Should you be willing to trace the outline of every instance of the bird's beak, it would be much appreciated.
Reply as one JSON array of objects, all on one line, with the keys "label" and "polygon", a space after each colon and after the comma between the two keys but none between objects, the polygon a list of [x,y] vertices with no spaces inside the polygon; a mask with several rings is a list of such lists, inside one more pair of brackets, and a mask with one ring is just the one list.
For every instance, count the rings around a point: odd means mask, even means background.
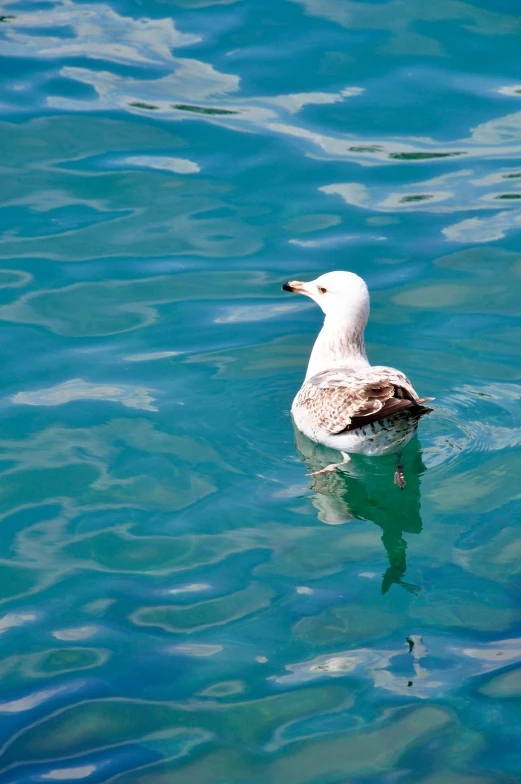
[{"label": "bird's beak", "polygon": [[308,294],[305,283],[298,281],[288,281],[282,285],[282,289],[286,291],[304,294]]}]

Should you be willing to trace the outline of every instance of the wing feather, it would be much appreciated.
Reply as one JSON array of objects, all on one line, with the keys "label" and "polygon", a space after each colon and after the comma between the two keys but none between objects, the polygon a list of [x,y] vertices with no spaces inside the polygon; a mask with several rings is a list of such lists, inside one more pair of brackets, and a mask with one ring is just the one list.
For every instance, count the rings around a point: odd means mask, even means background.
[{"label": "wing feather", "polygon": [[306,381],[299,392],[295,401],[296,405],[306,409],[319,427],[331,434],[337,434],[354,426],[359,427],[370,421],[387,416],[405,408],[418,407],[422,403],[407,377],[395,369],[382,366],[355,369],[341,368],[322,371]]}]

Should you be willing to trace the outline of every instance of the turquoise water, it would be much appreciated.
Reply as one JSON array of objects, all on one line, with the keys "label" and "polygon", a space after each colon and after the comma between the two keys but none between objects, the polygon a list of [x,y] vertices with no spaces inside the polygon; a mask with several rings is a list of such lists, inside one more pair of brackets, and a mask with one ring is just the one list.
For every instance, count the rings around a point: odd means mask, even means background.
[{"label": "turquoise water", "polygon": [[[106,2],[4,2],[0,25],[2,144],[0,312],[2,352],[0,518],[0,714],[2,782],[74,781],[155,784],[488,784],[521,780],[521,530],[519,523],[521,448],[521,251],[521,28],[518,3],[511,0],[390,0],[386,2],[339,0],[115,0]],[[281,282],[341,268],[363,274],[371,289],[372,314],[367,336],[371,361],[404,369],[421,395],[435,396],[435,408],[404,455],[407,488],[393,486],[393,458],[354,458],[344,474],[306,476],[329,457],[294,435],[289,413],[321,316],[313,304],[280,291]]]}]

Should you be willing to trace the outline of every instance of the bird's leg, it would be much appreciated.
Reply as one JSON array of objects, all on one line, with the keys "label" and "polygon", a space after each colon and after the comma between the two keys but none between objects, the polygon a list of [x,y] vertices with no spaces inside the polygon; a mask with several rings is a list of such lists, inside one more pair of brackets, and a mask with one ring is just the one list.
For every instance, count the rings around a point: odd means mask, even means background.
[{"label": "bird's leg", "polygon": [[404,469],[401,463],[401,453],[398,453],[397,457],[397,461],[396,470],[394,474],[394,484],[398,486],[403,490],[405,488],[406,484],[404,476]]},{"label": "bird's leg", "polygon": [[342,466],[350,462],[351,458],[346,452],[342,451],[341,450],[341,454],[344,460],[335,464],[331,464],[320,470],[313,472],[309,473],[308,476],[313,476],[335,471]]}]

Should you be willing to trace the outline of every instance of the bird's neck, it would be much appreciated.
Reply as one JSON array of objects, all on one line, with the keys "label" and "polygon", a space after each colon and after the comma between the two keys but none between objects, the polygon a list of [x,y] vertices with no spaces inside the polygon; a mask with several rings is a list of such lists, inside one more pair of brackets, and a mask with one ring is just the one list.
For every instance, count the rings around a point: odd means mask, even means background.
[{"label": "bird's neck", "polygon": [[323,326],[316,340],[311,353],[306,375],[306,380],[318,373],[327,369],[345,366],[349,367],[368,366],[369,364],[366,353],[364,339],[365,321],[344,318],[340,319],[335,316],[326,316]]}]

